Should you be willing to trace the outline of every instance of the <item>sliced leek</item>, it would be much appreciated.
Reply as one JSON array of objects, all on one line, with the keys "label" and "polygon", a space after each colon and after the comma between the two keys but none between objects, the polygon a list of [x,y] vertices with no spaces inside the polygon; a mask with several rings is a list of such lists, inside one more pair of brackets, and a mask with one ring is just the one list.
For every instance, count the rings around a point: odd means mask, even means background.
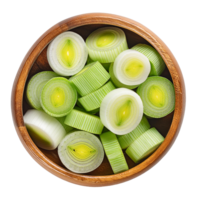
[{"label": "sliced leek", "polygon": [[150,125],[148,121],[144,115],[140,123],[139,124],[134,130],[127,134],[123,135],[117,135],[118,140],[120,145],[122,149],[125,149],[131,145],[131,143],[132,143],[146,131],[149,129],[150,129]]},{"label": "sliced leek", "polygon": [[24,122],[29,133],[29,134],[37,146],[43,149],[50,150],[56,149],[58,145],[65,136],[66,135],[66,131],[65,130],[59,121],[42,111],[32,109],[32,110],[27,111],[25,115],[24,116]]},{"label": "sliced leek", "polygon": [[139,96],[135,92],[125,88],[119,88],[114,90],[107,94],[105,98],[103,100],[100,107],[100,117],[102,122],[109,130],[118,135],[123,135],[129,133],[135,129],[137,127],[141,120],[143,115],[143,105],[141,100]]},{"label": "sliced leek", "polygon": [[46,82],[50,80],[52,78],[59,76],[55,72],[49,71],[42,71],[44,72],[40,72],[33,76],[28,83],[26,91],[26,96],[28,101],[32,107],[38,110],[42,110],[42,107],[40,102],[40,98],[42,90]]},{"label": "sliced leek", "polygon": [[111,79],[111,80],[116,87],[121,88],[121,87],[129,89],[134,89],[138,87],[138,85],[133,85],[129,86],[131,85],[126,85],[120,82],[115,76],[113,70],[113,63],[111,63],[109,68],[109,72]]},{"label": "sliced leek", "polygon": [[64,123],[69,126],[82,130],[92,133],[97,134],[101,134],[102,131],[104,126],[103,125],[99,117],[94,115],[89,114],[76,109],[73,109],[66,117],[65,121]]},{"label": "sliced leek", "polygon": [[73,129],[74,131],[74,128],[65,124],[64,122],[66,117],[65,116],[63,117],[58,117],[56,118],[61,124],[64,128],[66,132],[66,133],[70,133]]},{"label": "sliced leek", "polygon": [[136,163],[140,162],[141,161],[153,153],[160,145],[164,140],[164,137],[154,128],[152,128],[145,132],[139,137],[130,145],[126,151],[127,155]]},{"label": "sliced leek", "polygon": [[119,54],[114,62],[113,67],[113,71],[116,78],[122,83],[129,86],[138,85],[144,82],[147,78],[150,72],[151,68],[150,62],[149,62],[148,58],[141,53],[137,51],[131,50],[126,50]]},{"label": "sliced leek", "polygon": [[107,157],[114,173],[119,173],[125,171],[129,169],[123,153],[118,141],[116,135],[111,132],[101,133],[100,138],[102,143]]},{"label": "sliced leek", "polygon": [[138,87],[137,92],[140,97],[141,97],[144,107],[144,114],[148,116],[149,117],[155,118],[159,118],[163,117],[167,115],[173,111],[175,107],[175,94],[174,87],[171,81],[163,77],[155,76],[151,77],[149,77],[145,82]]},{"label": "sliced leek", "polygon": [[75,88],[73,84],[65,78],[59,77],[57,78],[53,78],[47,82],[43,88],[40,101],[43,109],[47,113],[52,116],[57,117],[61,117],[65,116],[72,110],[76,103],[77,99],[77,93]]},{"label": "sliced leek", "polygon": [[91,111],[96,109],[100,107],[102,101],[106,95],[110,92],[115,89],[114,85],[110,81],[107,83],[99,89],[94,92],[87,95],[78,99],[78,100],[85,109],[87,111]]},{"label": "sliced leek", "polygon": [[61,161],[65,167],[72,171],[76,173],[87,173],[92,171],[99,167],[103,160],[104,156],[103,146],[102,145],[98,138],[92,134],[89,133],[84,131],[76,131],[69,134],[63,139],[58,148],[58,154]]},{"label": "sliced leek", "polygon": [[90,34],[88,38],[86,39],[86,43],[89,53],[90,58],[94,61],[98,61],[101,63],[109,63],[113,62],[120,53],[125,50],[129,48],[128,47],[125,34],[121,29],[114,27],[103,27],[105,28],[100,28]]},{"label": "sliced leek", "polygon": [[76,33],[69,31],[62,33],[55,38],[50,44],[47,51],[47,57],[49,64],[54,71],[59,74],[65,76],[70,76],[75,74],[81,71],[85,64],[88,56],[88,51],[85,43],[82,37]]},{"label": "sliced leek", "polygon": [[158,52],[152,47],[146,44],[139,44],[135,45],[135,46],[131,48],[145,55],[149,60],[151,64],[151,69],[150,76],[158,76],[163,72],[165,68],[165,64],[162,58]]},{"label": "sliced leek", "polygon": [[109,74],[99,62],[94,62],[85,66],[82,71],[81,71],[77,74],[69,79],[74,84],[76,88],[78,93],[82,96],[84,96],[98,89],[104,84],[105,84],[110,77],[110,75]]}]

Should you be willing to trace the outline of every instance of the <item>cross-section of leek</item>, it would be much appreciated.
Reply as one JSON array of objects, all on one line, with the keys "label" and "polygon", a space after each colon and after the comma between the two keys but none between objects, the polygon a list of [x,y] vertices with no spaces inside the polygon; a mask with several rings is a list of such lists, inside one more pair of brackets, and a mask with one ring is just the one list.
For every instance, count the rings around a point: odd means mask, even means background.
[{"label": "cross-section of leek", "polygon": [[82,37],[76,33],[69,31],[62,33],[55,38],[50,44],[47,51],[47,57],[49,64],[54,71],[59,74],[65,76],[70,76],[75,74],[81,71],[85,64],[88,56],[88,51],[85,43]]},{"label": "cross-section of leek", "polygon": [[130,146],[132,142],[133,142],[139,137],[146,131],[149,129],[150,129],[150,125],[148,121],[144,115],[140,123],[139,124],[134,130],[127,134],[123,135],[117,135],[118,140],[120,145],[122,149],[125,149]]},{"label": "cross-section of leek", "polygon": [[135,46],[131,48],[145,55],[149,60],[151,64],[151,67],[150,76],[157,76],[161,74],[164,70],[165,68],[165,64],[162,58],[158,52],[152,47],[146,44],[139,44],[135,45]]},{"label": "cross-section of leek", "polygon": [[65,121],[64,123],[69,126],[82,130],[92,133],[97,134],[101,134],[102,131],[104,126],[103,125],[99,117],[94,115],[89,114],[76,109],[73,109],[66,117]]},{"label": "cross-section of leek", "polygon": [[55,72],[49,71],[42,71],[44,72],[40,72],[33,76],[28,83],[26,91],[26,96],[28,101],[32,107],[38,110],[42,110],[41,104],[40,102],[40,98],[42,90],[46,82],[50,80],[52,78],[59,76]]},{"label": "cross-section of leek", "polygon": [[102,63],[109,63],[114,62],[115,58],[123,51],[127,49],[128,49],[128,47],[125,34],[121,29],[114,27],[103,27],[105,28],[100,28],[95,31],[89,35],[89,36],[86,40],[86,44],[88,49],[90,58],[94,61],[98,61]]},{"label": "cross-section of leek", "polygon": [[141,97],[144,107],[144,113],[149,117],[155,118],[159,118],[163,117],[167,115],[173,111],[175,107],[175,93],[173,84],[167,79],[163,77],[155,76],[151,77],[149,77],[145,82],[138,87],[137,92],[140,97]]},{"label": "cross-section of leek", "polygon": [[141,53],[133,50],[126,50],[119,54],[114,62],[113,67],[113,72],[116,78],[117,79],[122,83],[129,86],[138,85],[144,82],[147,78],[150,72],[151,68],[148,58]]},{"label": "cross-section of leek", "polygon": [[59,78],[53,78],[47,82],[43,88],[40,101],[43,109],[47,113],[52,116],[57,117],[61,117],[65,116],[72,110],[76,103],[77,99],[77,93],[75,88],[73,84],[65,78],[61,77],[57,77]]},{"label": "cross-section of leek", "polygon": [[64,138],[60,144],[58,148],[58,154],[61,161],[65,167],[72,171],[76,173],[87,173],[92,171],[99,167],[103,160],[104,156],[103,146],[97,137],[87,132],[83,131],[76,131],[71,133]]},{"label": "cross-section of leek", "polygon": [[137,127],[141,120],[143,115],[143,105],[141,100],[139,96],[135,92],[125,88],[119,88],[114,90],[107,94],[105,98],[103,100],[100,107],[100,117],[102,122],[109,130],[118,135],[123,135],[129,133],[135,129]]},{"label": "cross-section of leek", "polygon": [[115,76],[113,70],[113,63],[111,63],[109,68],[109,72],[111,79],[111,80],[116,87],[121,88],[121,87],[129,89],[134,89],[138,87],[138,85],[134,85],[130,86],[131,85],[126,85],[120,82]]},{"label": "cross-section of leek", "polygon": [[118,141],[116,135],[111,132],[105,132],[107,133],[102,133],[100,136],[101,141],[105,150],[106,155],[108,159],[113,171],[115,174],[118,173],[125,171],[129,169],[123,153]]},{"label": "cross-section of leek", "polygon": [[32,110],[27,111],[25,115],[24,116],[24,122],[29,133],[29,134],[37,146],[44,149],[48,150],[52,150],[57,148],[58,145],[65,136],[66,132],[62,125],[59,121],[42,111],[32,109]]},{"label": "cross-section of leek", "polygon": [[89,64],[84,67],[82,71],[81,71],[77,74],[69,79],[74,84],[76,88],[78,93],[82,96],[84,96],[90,93],[95,91],[105,84],[110,77],[109,73],[105,70],[103,66],[97,61]]},{"label": "cross-section of leek", "polygon": [[110,92],[115,89],[114,85],[110,81],[107,83],[99,89],[94,92],[87,95],[78,99],[78,100],[85,109],[87,111],[91,111],[96,109],[100,107],[102,101],[106,95]]},{"label": "cross-section of leek", "polygon": [[151,128],[145,132],[139,137],[130,145],[126,151],[127,155],[136,163],[140,162],[141,161],[153,153],[160,145],[164,140],[164,138],[155,128]]}]

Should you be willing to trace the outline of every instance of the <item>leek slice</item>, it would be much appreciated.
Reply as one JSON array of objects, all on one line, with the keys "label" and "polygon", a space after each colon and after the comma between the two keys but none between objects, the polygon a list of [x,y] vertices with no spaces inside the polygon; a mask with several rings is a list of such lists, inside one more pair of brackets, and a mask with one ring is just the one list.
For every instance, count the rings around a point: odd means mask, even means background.
[{"label": "leek slice", "polygon": [[78,93],[82,96],[84,96],[90,93],[95,91],[105,84],[110,77],[109,73],[105,70],[103,66],[97,61],[89,64],[85,66],[85,68],[77,74],[69,79],[74,84],[76,88]]},{"label": "leek slice", "polygon": [[42,107],[40,102],[40,98],[42,90],[46,82],[50,80],[52,78],[59,76],[55,72],[49,71],[44,71],[36,74],[32,77],[28,83],[26,91],[26,96],[28,101],[32,107],[38,110],[42,110]]},{"label": "leek slice", "polygon": [[74,131],[74,128],[65,124],[64,122],[66,117],[65,116],[63,117],[58,117],[56,118],[61,124],[64,128],[66,132],[66,133],[70,133],[73,129]]},{"label": "leek slice", "polygon": [[160,145],[164,140],[164,137],[154,128],[152,128],[145,132],[139,137],[130,145],[126,151],[127,155],[136,163],[140,162],[154,152]]},{"label": "leek slice", "polygon": [[103,100],[100,107],[100,117],[102,122],[109,130],[118,135],[123,135],[129,133],[135,129],[137,127],[141,120],[143,115],[143,105],[141,100],[139,96],[135,92],[125,88],[119,88],[114,90],[107,94],[105,98]]},{"label": "leek slice", "polygon": [[57,117],[61,117],[65,116],[72,110],[76,103],[77,99],[77,93],[75,88],[73,84],[65,78],[59,77],[57,78],[53,78],[47,82],[43,88],[40,101],[43,109],[47,113],[52,116]]},{"label": "leek slice", "polygon": [[88,55],[88,51],[85,43],[82,37],[76,33],[69,31],[62,33],[55,38],[50,44],[47,50],[47,57],[49,64],[54,71],[59,74],[65,76],[70,76],[75,74],[82,70],[86,62]]},{"label": "leek slice", "polygon": [[140,123],[139,124],[134,130],[127,134],[123,135],[117,135],[118,140],[120,145],[122,149],[124,149],[128,148],[131,144],[132,143],[146,131],[149,129],[150,129],[150,125],[146,117],[144,115]]},{"label": "leek slice", "polygon": [[145,55],[149,60],[151,64],[151,67],[150,76],[158,76],[163,72],[165,68],[165,64],[162,58],[158,52],[152,47],[146,44],[138,44],[133,47],[132,48],[132,49],[137,51]]},{"label": "leek slice", "polygon": [[102,101],[106,95],[110,92],[115,89],[114,85],[110,81],[107,83],[99,89],[94,92],[87,95],[83,97],[78,99],[78,100],[85,109],[87,111],[91,111],[96,109],[100,107]]},{"label": "leek slice", "polygon": [[126,85],[120,82],[115,76],[113,70],[113,63],[111,63],[109,68],[109,72],[111,79],[111,80],[116,87],[121,88],[121,87],[129,89],[134,89],[138,87],[138,85],[133,85],[129,86],[131,85]]},{"label": "leek slice", "polygon": [[128,47],[125,34],[121,29],[114,27],[103,27],[105,28],[100,28],[91,33],[86,40],[86,44],[88,49],[90,58],[94,61],[98,61],[102,63],[109,63],[113,62],[120,53],[125,50],[129,48]]},{"label": "leek slice", "polygon": [[65,167],[74,172],[79,173],[87,173],[92,171],[98,167],[99,167],[103,160],[104,156],[103,146],[97,137],[89,133],[82,131],[76,131],[71,133],[64,138],[60,144],[58,148],[58,154],[61,161]]},{"label": "leek slice", "polygon": [[123,153],[118,141],[116,135],[111,132],[105,132],[107,133],[102,133],[100,136],[101,141],[105,150],[106,155],[108,159],[113,171],[115,174],[118,173],[125,171],[129,169]]},{"label": "leek slice", "polygon": [[148,116],[149,117],[155,118],[159,118],[163,117],[167,115],[173,111],[175,107],[175,93],[173,84],[167,79],[163,77],[155,76],[151,77],[149,77],[145,82],[138,87],[137,92],[140,97],[141,97],[144,107],[144,114]]},{"label": "leek slice", "polygon": [[92,133],[97,134],[101,134],[102,131],[104,126],[103,125],[99,117],[94,115],[89,114],[76,109],[73,109],[66,117],[65,121],[64,123],[69,126],[82,130]]},{"label": "leek slice", "polygon": [[24,116],[24,122],[29,133],[29,134],[37,146],[43,149],[50,150],[56,149],[58,145],[65,136],[66,135],[66,131],[65,130],[59,121],[42,111],[31,109],[33,110],[28,110]]},{"label": "leek slice", "polygon": [[133,50],[126,50],[119,54],[114,62],[113,67],[113,71],[116,78],[122,83],[129,86],[138,85],[144,82],[147,78],[150,72],[151,68],[150,62],[149,62],[148,58],[141,53]]}]

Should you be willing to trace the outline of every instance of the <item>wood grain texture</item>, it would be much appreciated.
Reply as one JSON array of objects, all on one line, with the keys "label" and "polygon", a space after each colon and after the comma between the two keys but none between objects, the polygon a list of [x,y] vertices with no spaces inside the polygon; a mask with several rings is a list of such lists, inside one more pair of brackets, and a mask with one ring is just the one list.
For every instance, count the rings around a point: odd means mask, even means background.
[{"label": "wood grain texture", "polygon": [[[169,49],[154,33],[142,25],[130,19],[115,15],[98,13],[86,14],[73,17],[65,20],[57,24],[51,28],[40,37],[31,48],[25,57],[17,73],[13,86],[11,101],[13,119],[16,130],[21,141],[24,146],[29,153],[40,165],[53,174],[69,182],[86,186],[103,186],[117,184],[131,179],[145,172],[158,162],[167,152],[175,140],[180,129],[184,114],[185,106],[185,88],[182,74],[177,62]],[[114,175],[108,162],[107,158],[105,158],[101,166],[92,172],[82,175],[71,172],[64,167],[60,161],[57,154],[57,150],[52,151],[48,151],[40,149],[33,143],[24,125],[23,114],[31,107],[25,102],[24,93],[27,81],[37,72],[45,70],[51,70],[47,61],[46,54],[47,46],[52,39],[64,31],[71,30],[80,34],[84,39],[93,31],[100,27],[109,25],[116,26],[122,28],[125,32],[129,46],[130,47],[138,43],[144,43],[152,45],[160,54],[166,63],[167,68],[163,74],[166,77],[173,81],[175,88],[175,99],[176,97],[175,111],[169,115],[158,120],[154,119],[150,119],[150,124],[158,129],[165,138],[165,139],[161,146],[148,158],[140,164],[136,165],[126,155],[126,157],[130,170]]]}]

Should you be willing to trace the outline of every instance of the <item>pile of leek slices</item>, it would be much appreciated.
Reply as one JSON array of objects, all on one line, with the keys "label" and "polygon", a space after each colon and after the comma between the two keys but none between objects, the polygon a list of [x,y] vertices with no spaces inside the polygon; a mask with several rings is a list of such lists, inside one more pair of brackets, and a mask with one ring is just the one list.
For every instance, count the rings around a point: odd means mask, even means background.
[{"label": "pile of leek slices", "polygon": [[147,118],[160,118],[166,116],[174,110],[175,104],[175,95],[173,83],[161,76],[160,76],[165,68],[165,64],[162,58],[159,54],[152,46],[145,44],[137,44],[129,49],[124,31],[115,27],[104,27],[96,30],[89,35],[85,42],[81,36],[74,32],[70,31],[65,32],[59,35],[49,44],[47,52],[47,57],[49,64],[53,71],[43,71],[33,76],[27,84],[26,93],[26,98],[33,109],[27,111],[24,117],[24,122],[31,137],[37,146],[43,149],[50,150],[57,149],[60,160],[66,168],[76,173],[87,173],[92,171],[99,167],[103,161],[105,153],[108,159],[114,173],[119,173],[129,169],[124,153],[125,153],[136,163],[141,162],[155,151],[165,139],[155,128],[150,126]]}]

